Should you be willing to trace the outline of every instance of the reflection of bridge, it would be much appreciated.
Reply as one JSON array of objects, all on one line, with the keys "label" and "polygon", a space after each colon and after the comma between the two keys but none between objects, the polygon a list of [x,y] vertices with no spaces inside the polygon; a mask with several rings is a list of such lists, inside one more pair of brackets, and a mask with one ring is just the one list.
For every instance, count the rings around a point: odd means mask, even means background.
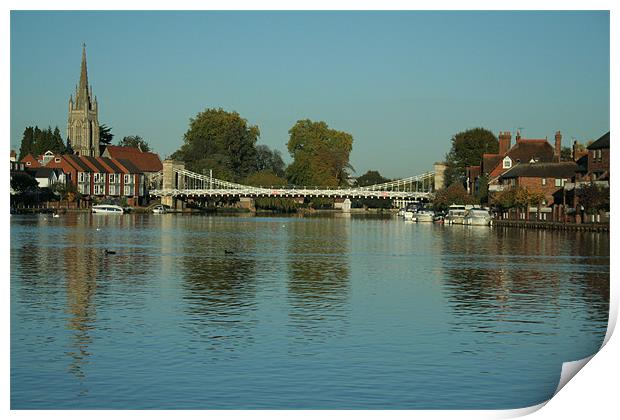
[{"label": "reflection of bridge", "polygon": [[208,175],[200,174],[186,170],[183,163],[166,159],[163,163],[163,170],[160,176],[156,178],[154,188],[150,189],[149,194],[153,197],[159,197],[168,202],[172,203],[172,198],[181,200],[220,197],[247,197],[251,198],[266,197],[285,197],[296,198],[315,197],[338,198],[379,198],[401,200],[410,200],[430,198],[434,190],[434,172],[427,172],[419,175],[375,185],[360,187],[341,188],[294,186],[251,186],[234,183],[214,178]]}]

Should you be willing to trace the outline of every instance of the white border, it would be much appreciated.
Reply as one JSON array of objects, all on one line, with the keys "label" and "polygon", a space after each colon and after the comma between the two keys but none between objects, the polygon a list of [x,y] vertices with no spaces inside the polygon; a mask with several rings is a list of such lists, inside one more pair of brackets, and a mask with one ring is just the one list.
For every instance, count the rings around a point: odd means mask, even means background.
[{"label": "white border", "polygon": [[[60,0],[52,4],[48,1],[20,1],[10,0],[2,3],[4,11],[0,26],[0,42],[3,58],[3,81],[0,85],[3,100],[1,115],[4,138],[10,138],[10,74],[9,59],[10,37],[10,10],[134,10],[146,7],[158,10],[239,10],[344,10],[348,9],[371,10],[557,10],[611,10],[611,115],[617,115],[618,86],[616,82],[618,70],[618,5],[612,0],[570,1],[532,0],[515,1],[511,0],[437,1],[431,2],[394,0],[387,3],[373,0],[351,1],[323,0],[290,2],[269,0],[261,1],[202,1],[178,0],[174,2],[155,0],[148,2],[129,0],[94,1],[89,2]],[[579,375],[578,379],[569,382],[544,408],[532,415],[537,418],[581,418],[585,416],[597,418],[610,418],[617,413],[616,392],[618,365],[618,338],[609,340],[617,319],[618,305],[618,291],[614,281],[615,265],[612,261],[611,268],[611,295],[610,322],[604,351],[597,353]],[[171,415],[183,417],[235,418],[239,417],[276,418],[314,418],[318,416],[332,418],[374,418],[387,416],[391,418],[505,418],[528,414],[546,405],[541,405],[517,410],[495,411],[256,411],[146,411],[115,411],[112,415],[117,418],[140,417],[167,417]],[[2,406],[5,413],[9,410],[10,393],[9,388],[10,371],[9,366],[10,345],[8,276],[7,275],[3,297],[5,321],[0,332],[5,340],[2,363]],[[82,418],[86,415],[97,418],[105,418],[112,414],[104,411],[10,411],[9,416],[19,418]],[[8,199],[6,193],[1,196],[5,237],[9,237]],[[618,216],[616,209],[617,188],[612,183],[612,225]],[[8,245],[5,240],[2,255],[4,267],[10,267]],[[4,139],[2,153],[7,157],[11,142]],[[8,172],[3,170],[0,181],[6,188],[8,184]],[[612,166],[617,167],[617,150],[612,148]],[[615,236],[611,236],[611,256],[617,248]],[[615,125],[613,118],[609,125]]]}]

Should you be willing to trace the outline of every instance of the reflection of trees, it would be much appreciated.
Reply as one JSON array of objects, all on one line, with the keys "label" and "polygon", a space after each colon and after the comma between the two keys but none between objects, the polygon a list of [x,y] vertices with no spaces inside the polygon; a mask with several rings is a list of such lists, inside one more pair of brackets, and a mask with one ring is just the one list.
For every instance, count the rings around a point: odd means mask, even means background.
[{"label": "reflection of trees", "polygon": [[[200,337],[212,349],[223,349],[232,350],[252,339],[251,330],[255,322],[253,314],[257,306],[255,276],[256,264],[254,252],[256,247],[256,239],[253,231],[248,233],[239,229],[239,225],[226,223],[214,223],[209,225],[209,230],[195,232],[184,237],[183,257],[180,265],[183,269],[185,295],[184,299],[188,305],[187,310],[190,316],[188,327],[192,329],[193,334]],[[256,227],[253,223],[246,227]]]},{"label": "reflection of trees", "polygon": [[349,263],[348,259],[349,239],[349,227],[347,219],[311,219],[288,224],[289,243],[288,254],[289,264],[289,277],[288,284],[290,308],[289,316],[291,324],[300,333],[295,338],[305,340],[315,340],[321,337],[339,334],[346,315],[346,306],[349,290]]}]

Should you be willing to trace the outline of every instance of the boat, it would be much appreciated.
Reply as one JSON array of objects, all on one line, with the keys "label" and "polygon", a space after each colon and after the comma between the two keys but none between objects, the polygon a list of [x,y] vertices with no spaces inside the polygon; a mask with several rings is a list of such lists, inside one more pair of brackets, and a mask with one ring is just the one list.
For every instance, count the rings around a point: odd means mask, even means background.
[{"label": "boat", "polygon": [[92,209],[92,213],[97,213],[118,214],[123,214],[124,212],[123,208],[117,205],[107,204],[104,204],[100,205],[93,205],[91,211]]},{"label": "boat", "polygon": [[466,209],[464,205],[458,205],[454,204],[448,207],[448,212],[445,218],[445,223],[450,224],[463,224],[463,220],[466,212]]},{"label": "boat", "polygon": [[474,208],[467,210],[463,220],[463,224],[468,225],[488,226],[491,222],[491,216],[488,210],[480,208]]},{"label": "boat", "polygon": [[419,222],[433,222],[435,214],[434,211],[427,209],[421,209],[423,210],[419,210],[416,214],[416,221]]},{"label": "boat", "polygon": [[165,207],[162,205],[155,205],[152,210],[152,213],[157,214],[165,214],[166,212]]},{"label": "boat", "polygon": [[415,220],[415,218],[416,212],[412,210],[405,210],[403,217],[404,217],[404,220]]},{"label": "boat", "polygon": [[405,211],[405,210],[406,209],[403,208],[399,209],[399,210],[397,214],[400,217],[404,217]]}]

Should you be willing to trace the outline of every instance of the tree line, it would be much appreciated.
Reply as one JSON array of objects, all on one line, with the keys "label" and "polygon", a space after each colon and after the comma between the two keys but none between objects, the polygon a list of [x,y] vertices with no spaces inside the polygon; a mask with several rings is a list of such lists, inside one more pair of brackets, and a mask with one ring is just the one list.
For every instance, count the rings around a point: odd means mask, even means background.
[{"label": "tree line", "polygon": [[[29,154],[36,156],[43,154],[48,151],[58,154],[73,154],[74,152],[69,142],[65,142],[57,125],[52,131],[51,127],[42,130],[37,126],[27,126],[23,133],[18,156],[19,161]],[[124,136],[116,145],[140,148],[143,152],[147,152],[151,151],[150,144],[139,135]],[[111,144],[114,137],[110,127],[104,124],[99,126],[100,142],[100,146],[106,146]]]},{"label": "tree line", "polygon": [[[207,174],[211,170],[215,178],[257,186],[314,186],[337,187],[348,185],[348,180],[353,169],[349,162],[349,158],[353,143],[353,136],[349,133],[330,128],[324,121],[299,120],[288,130],[289,138],[286,145],[292,160],[290,165],[285,165],[281,153],[264,145],[257,144],[260,133],[259,127],[251,124],[237,113],[214,108],[206,109],[190,119],[189,127],[183,138],[183,145],[170,157],[185,162],[187,169],[199,173]],[[291,209],[295,207],[291,199],[269,199],[257,199],[256,206],[266,208]],[[316,198],[308,201],[315,206],[331,204],[331,200],[321,200]]]}]

